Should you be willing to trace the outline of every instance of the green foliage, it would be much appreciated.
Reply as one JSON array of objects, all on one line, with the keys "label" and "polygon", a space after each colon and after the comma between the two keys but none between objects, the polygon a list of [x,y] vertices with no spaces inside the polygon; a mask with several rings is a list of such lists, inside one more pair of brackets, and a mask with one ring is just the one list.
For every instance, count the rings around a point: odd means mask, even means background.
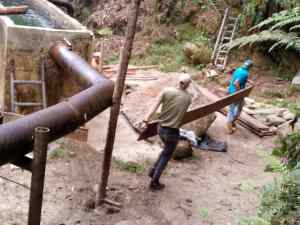
[{"label": "green foliage", "polygon": [[292,101],[291,100],[279,99],[275,99],[275,100],[273,99],[272,101],[266,102],[272,104],[276,106],[284,108],[288,108],[289,110],[290,111],[296,114],[297,117],[300,117],[300,102],[296,100]]},{"label": "green foliage", "polygon": [[52,151],[50,151],[49,155],[49,159],[61,159],[65,158],[68,154],[67,155],[67,150],[63,147],[65,146],[61,146],[57,148]]},{"label": "green foliage", "polygon": [[289,134],[286,136],[280,139],[280,143],[279,147],[278,147],[273,150],[273,154],[280,157],[285,157],[283,158],[287,159],[288,168],[292,169],[293,168],[300,162],[300,132],[294,132],[296,133]]},{"label": "green foliage", "polygon": [[259,217],[251,217],[249,218],[245,218],[241,219],[241,222],[240,220],[239,225],[272,225],[267,221],[266,221],[263,219]]},{"label": "green foliage", "polygon": [[199,211],[200,215],[205,218],[208,217],[209,213],[208,209],[206,208],[201,208]]},{"label": "green foliage", "polygon": [[133,173],[142,173],[144,171],[144,167],[141,165],[135,162],[126,162],[119,160],[116,161],[116,162],[120,169]]},{"label": "green foliage", "polygon": [[[300,225],[300,154],[300,132],[285,136],[280,141],[280,146],[274,149],[272,155],[267,157],[270,167],[276,168],[276,171],[281,173],[281,177],[272,184],[266,185],[263,189],[261,200],[261,204],[257,212],[257,216],[249,218],[242,219],[239,224],[244,225]],[[278,158],[276,159],[279,156],[288,159],[288,165],[279,162]]]},{"label": "green foliage", "polygon": [[263,31],[247,36],[242,37],[234,40],[230,48],[243,47],[247,45],[251,46],[254,44],[262,44],[269,43],[269,50],[270,52],[277,48],[288,50],[286,49],[291,49],[300,52],[300,39],[299,35],[300,17],[300,7],[297,7],[290,10],[285,10],[275,14],[252,28],[252,30],[260,29],[264,29]]},{"label": "green foliage", "polygon": [[106,28],[98,29],[95,31],[96,35],[98,35],[102,37],[109,37],[113,35],[113,32],[111,28],[107,27]]},{"label": "green foliage", "polygon": [[266,185],[263,190],[261,205],[258,210],[256,217],[245,218],[240,221],[240,224],[247,225],[288,225],[290,221],[297,217],[300,209],[300,169],[294,170],[289,173],[283,173],[280,181],[277,181],[273,184]]},{"label": "green foliage", "polygon": [[189,65],[189,63],[185,58],[183,51],[183,47],[186,42],[191,42],[197,44],[203,44],[210,47],[209,39],[206,34],[200,31],[196,30],[192,25],[188,24],[184,24],[177,27],[176,37],[170,37],[167,39],[159,39],[148,48],[144,56],[134,57],[132,58],[131,63],[139,65],[158,65],[162,71],[170,72],[179,70],[183,66]]}]

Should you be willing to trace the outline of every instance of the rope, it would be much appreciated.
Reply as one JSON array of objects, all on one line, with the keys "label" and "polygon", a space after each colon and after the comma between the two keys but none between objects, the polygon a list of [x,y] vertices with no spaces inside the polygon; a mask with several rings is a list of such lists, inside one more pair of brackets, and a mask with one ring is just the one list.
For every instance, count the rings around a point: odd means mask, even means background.
[{"label": "rope", "polygon": [[2,179],[10,182],[18,185],[26,189],[30,190],[31,189],[27,186],[23,184],[17,182],[6,177],[0,175],[0,179],[1,177]]}]

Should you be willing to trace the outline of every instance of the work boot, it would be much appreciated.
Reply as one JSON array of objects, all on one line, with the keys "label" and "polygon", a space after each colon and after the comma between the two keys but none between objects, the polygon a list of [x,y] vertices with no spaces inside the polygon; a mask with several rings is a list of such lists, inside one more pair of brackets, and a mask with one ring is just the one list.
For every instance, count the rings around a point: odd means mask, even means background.
[{"label": "work boot", "polygon": [[150,190],[153,191],[163,190],[165,187],[165,185],[159,182],[153,181],[152,180],[149,186]]},{"label": "work boot", "polygon": [[232,126],[232,122],[227,122],[226,125],[226,129],[228,134],[232,134],[234,131],[233,127]]}]

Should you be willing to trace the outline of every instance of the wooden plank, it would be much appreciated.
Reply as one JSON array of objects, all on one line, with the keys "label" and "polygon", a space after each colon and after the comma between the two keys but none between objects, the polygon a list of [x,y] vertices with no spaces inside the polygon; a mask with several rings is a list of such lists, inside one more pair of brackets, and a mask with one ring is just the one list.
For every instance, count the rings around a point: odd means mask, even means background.
[{"label": "wooden plank", "polygon": [[[276,135],[276,132],[274,131],[270,131],[270,130],[267,126],[267,129],[260,129],[251,123],[248,122],[247,119],[243,118],[242,116],[247,115],[247,117],[246,118],[250,117],[248,115],[244,113],[245,114],[241,114],[237,121],[240,125],[244,127],[253,133],[260,137]],[[227,110],[225,109],[221,109],[223,110],[219,110],[219,112],[226,116],[227,114]],[[254,118],[253,118],[254,120],[256,119]],[[258,122],[260,122],[259,120]]]},{"label": "wooden plank", "polygon": [[[259,130],[262,130],[269,131],[269,127],[264,124],[260,121],[259,121],[251,116],[243,112],[242,112],[240,117],[239,118],[239,119],[245,121],[243,122],[247,123],[253,127],[254,127]],[[217,101],[219,98],[218,96],[212,93],[208,90],[206,88],[200,87],[199,88],[200,90],[202,94],[203,94],[208,98],[213,101]],[[226,113],[227,115],[227,110]],[[224,110],[226,110],[225,108]]]},{"label": "wooden plank", "polygon": [[249,95],[253,87],[254,86],[249,87],[239,91],[234,94],[227,96],[224,97],[215,101],[215,102],[208,104],[196,109],[190,111],[185,114],[182,124],[184,124],[188,123],[205,116],[209,114],[219,110],[233,103],[241,101],[245,97]]},{"label": "wooden plank", "polygon": [[[254,86],[250,86],[231,95],[223,97],[223,98],[217,100],[212,103],[202,106],[196,109],[190,111],[185,114],[187,115],[184,116],[182,124],[185,124],[210,114],[223,108],[235,102],[241,101],[243,98],[249,95],[253,87]],[[138,140],[142,140],[156,135],[157,133],[158,122],[157,121],[155,122],[149,123],[147,127],[142,131],[138,139]],[[214,94],[209,98],[214,98],[215,100],[215,98]]]}]

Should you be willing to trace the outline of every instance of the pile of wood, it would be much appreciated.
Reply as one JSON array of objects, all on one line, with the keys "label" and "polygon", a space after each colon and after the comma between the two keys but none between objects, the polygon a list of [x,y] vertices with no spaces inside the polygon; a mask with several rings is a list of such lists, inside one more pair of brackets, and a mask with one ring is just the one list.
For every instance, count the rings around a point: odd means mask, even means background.
[{"label": "pile of wood", "polygon": [[[252,132],[260,137],[276,135],[277,131],[267,126],[258,120],[243,112],[242,112],[237,122],[242,126],[246,128]],[[200,87],[200,89],[203,95],[204,95],[212,101],[216,101],[221,98],[220,97],[214,94],[207,89],[202,87]],[[218,111],[222,113],[222,114],[227,115],[227,109],[224,108]]]},{"label": "pile of wood", "polygon": [[[276,135],[277,134],[276,130],[272,129],[253,117],[243,112],[242,112],[237,122],[242,126],[246,128],[252,132],[260,137]],[[225,115],[227,115],[227,110],[225,109],[221,109],[220,112]]]},{"label": "pile of wood", "polygon": [[[107,77],[112,79],[116,79],[117,74],[118,70],[118,65],[103,65],[103,57],[101,52],[95,52],[94,54],[93,52],[92,66],[99,72]],[[126,80],[144,81],[157,80],[158,78],[154,76],[151,76],[143,74],[137,74],[138,69],[139,70],[145,70],[154,69],[158,67],[156,66],[138,66],[128,65],[127,73],[126,76]]]},{"label": "pile of wood", "polygon": [[[157,77],[138,73],[139,70],[147,70],[157,68],[157,66],[137,66],[129,65],[128,68],[127,73],[126,80],[135,80],[139,81],[140,80],[147,80],[145,81],[151,80],[155,80],[159,79]],[[104,75],[113,79],[115,78],[118,70],[118,66],[116,65],[105,65],[103,66],[102,67],[102,72]]]}]

